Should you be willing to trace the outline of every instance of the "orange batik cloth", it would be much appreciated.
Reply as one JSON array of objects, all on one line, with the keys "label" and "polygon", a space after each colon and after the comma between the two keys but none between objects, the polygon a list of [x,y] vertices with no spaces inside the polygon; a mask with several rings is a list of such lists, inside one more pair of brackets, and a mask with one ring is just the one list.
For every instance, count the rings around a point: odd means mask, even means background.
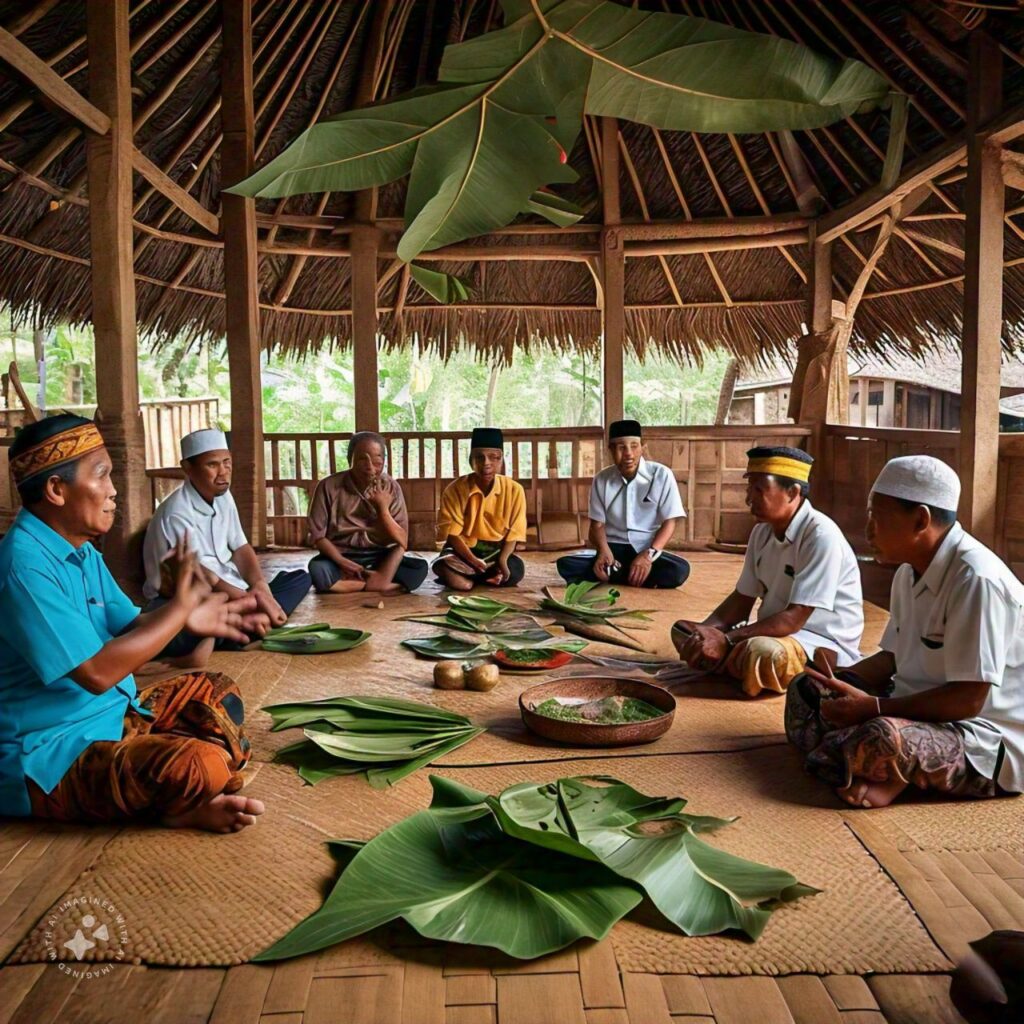
[{"label": "orange batik cloth", "polygon": [[250,745],[242,726],[244,710],[236,684],[224,674],[199,672],[182,675],[146,688],[139,693],[140,704],[152,717],[129,708],[124,717],[124,733],[121,740],[92,742],[48,795],[29,779],[28,784],[33,816],[65,821],[112,822],[136,819],[151,820],[188,813],[222,793],[236,792],[242,785],[241,770],[249,759]]}]

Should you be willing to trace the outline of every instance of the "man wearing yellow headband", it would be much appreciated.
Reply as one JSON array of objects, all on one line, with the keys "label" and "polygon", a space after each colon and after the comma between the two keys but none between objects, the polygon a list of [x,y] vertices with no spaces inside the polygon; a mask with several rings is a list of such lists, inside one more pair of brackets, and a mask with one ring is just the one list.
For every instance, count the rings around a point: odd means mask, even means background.
[{"label": "man wearing yellow headband", "polygon": [[[813,507],[808,499],[811,456],[797,448],[781,447],[756,447],[747,452],[747,504],[757,522],[751,533],[741,575],[734,591],[701,623],[682,620],[673,629],[673,639],[682,659],[695,668],[723,673],[739,681],[745,695],[754,696],[764,691],[782,693],[811,660],[822,666],[847,666],[857,661],[864,620],[860,574],[853,551],[835,522]],[[760,601],[756,621],[749,621],[756,602]]]},{"label": "man wearing yellow headband", "polygon": [[209,592],[185,543],[176,550],[174,595],[162,609],[142,614],[117,585],[93,544],[111,529],[116,511],[111,458],[94,423],[65,413],[25,426],[9,449],[10,465],[23,505],[0,548],[0,814],[89,822],[143,821],[229,833],[253,823],[264,805],[236,794],[250,750],[242,728],[242,704],[230,678],[198,672],[161,683],[139,695],[132,673],[158,653],[183,627],[199,635],[245,640],[246,617],[256,606],[249,596],[237,602]]}]

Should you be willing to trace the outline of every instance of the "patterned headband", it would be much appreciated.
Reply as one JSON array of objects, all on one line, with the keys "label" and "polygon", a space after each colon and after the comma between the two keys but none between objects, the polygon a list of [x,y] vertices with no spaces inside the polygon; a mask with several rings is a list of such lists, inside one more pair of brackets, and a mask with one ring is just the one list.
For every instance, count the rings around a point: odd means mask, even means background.
[{"label": "patterned headband", "polygon": [[31,447],[10,460],[10,466],[16,485],[20,485],[34,476],[79,459],[104,446],[104,440],[94,424],[88,423],[79,425],[48,438]]}]

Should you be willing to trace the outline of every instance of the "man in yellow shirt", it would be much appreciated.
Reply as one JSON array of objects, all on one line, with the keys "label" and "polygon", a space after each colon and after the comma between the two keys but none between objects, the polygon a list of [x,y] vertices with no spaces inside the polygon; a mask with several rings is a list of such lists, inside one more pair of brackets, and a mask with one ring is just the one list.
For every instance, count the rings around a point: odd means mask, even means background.
[{"label": "man in yellow shirt", "polygon": [[497,586],[514,586],[522,580],[526,570],[522,559],[514,555],[515,545],[526,541],[526,498],[522,486],[499,471],[503,468],[503,434],[497,428],[477,428],[472,433],[470,461],[473,472],[454,481],[443,491],[438,518],[438,534],[444,541],[443,551],[434,563],[435,574],[449,588],[466,591],[481,583]]}]

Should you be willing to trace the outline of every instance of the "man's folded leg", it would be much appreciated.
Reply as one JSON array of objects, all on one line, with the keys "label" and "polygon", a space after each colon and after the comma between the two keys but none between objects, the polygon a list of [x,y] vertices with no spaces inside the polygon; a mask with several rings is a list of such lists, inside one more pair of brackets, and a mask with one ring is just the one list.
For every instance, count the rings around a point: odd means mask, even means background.
[{"label": "man's folded leg", "polygon": [[313,586],[313,578],[307,570],[280,571],[269,583],[270,590],[275,599],[287,616],[291,616],[295,609]]}]

